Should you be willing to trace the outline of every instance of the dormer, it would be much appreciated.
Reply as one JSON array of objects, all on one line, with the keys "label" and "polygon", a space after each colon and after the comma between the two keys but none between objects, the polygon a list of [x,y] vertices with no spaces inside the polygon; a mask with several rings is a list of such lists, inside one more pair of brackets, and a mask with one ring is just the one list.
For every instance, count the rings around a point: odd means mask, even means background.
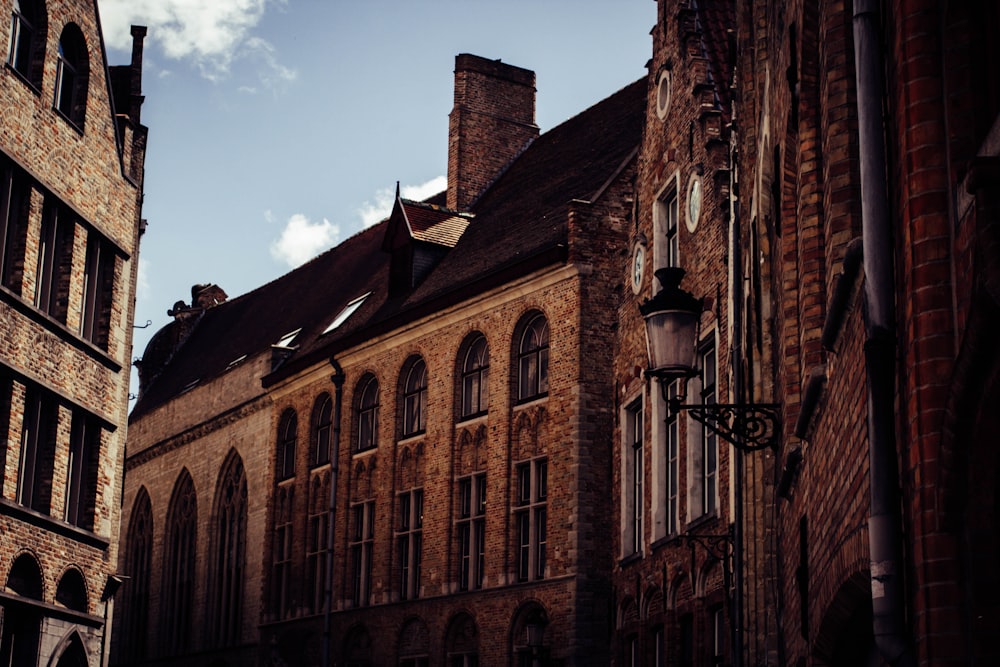
[{"label": "dormer", "polygon": [[382,249],[391,255],[389,283],[390,296],[406,293],[420,283],[459,240],[472,218],[472,214],[456,212],[440,206],[401,198],[397,184],[396,197],[383,242]]}]

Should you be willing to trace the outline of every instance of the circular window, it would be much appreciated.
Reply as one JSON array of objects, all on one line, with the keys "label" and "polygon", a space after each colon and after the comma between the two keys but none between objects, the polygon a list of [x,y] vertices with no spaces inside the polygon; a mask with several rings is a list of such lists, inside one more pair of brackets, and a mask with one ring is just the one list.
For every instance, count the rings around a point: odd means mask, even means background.
[{"label": "circular window", "polygon": [[638,294],[641,290],[642,286],[645,267],[645,246],[641,243],[636,241],[633,251],[630,269],[631,288],[634,294]]},{"label": "circular window", "polygon": [[660,73],[657,84],[656,97],[656,111],[657,115],[661,120],[666,118],[670,103],[671,93],[671,74],[669,70],[664,69]]},{"label": "circular window", "polygon": [[686,224],[689,232],[693,233],[698,224],[702,207],[702,186],[701,177],[696,174],[692,174],[688,184],[687,197],[687,207]]}]

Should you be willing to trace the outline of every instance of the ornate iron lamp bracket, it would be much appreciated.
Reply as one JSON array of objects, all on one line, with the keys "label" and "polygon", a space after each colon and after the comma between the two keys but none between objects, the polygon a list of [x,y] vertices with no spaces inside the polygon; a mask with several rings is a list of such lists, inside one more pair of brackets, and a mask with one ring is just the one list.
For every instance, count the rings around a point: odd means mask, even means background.
[{"label": "ornate iron lamp bracket", "polygon": [[693,418],[707,427],[741,451],[749,452],[776,447],[781,423],[778,404],[682,404],[680,399],[673,399],[668,402],[673,413],[683,410],[687,411]]},{"label": "ornate iron lamp bracket", "polygon": [[694,559],[694,545],[698,544],[714,559],[722,562],[726,562],[733,543],[733,537],[730,531],[723,534],[697,534],[688,532],[683,535],[685,539],[692,549],[692,559]]}]

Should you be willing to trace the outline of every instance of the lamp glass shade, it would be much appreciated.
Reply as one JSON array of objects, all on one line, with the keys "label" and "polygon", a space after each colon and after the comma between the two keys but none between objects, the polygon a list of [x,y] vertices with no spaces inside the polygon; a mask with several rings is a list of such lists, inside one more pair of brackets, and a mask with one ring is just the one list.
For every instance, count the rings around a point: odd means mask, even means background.
[{"label": "lamp glass shade", "polygon": [[667,379],[675,379],[694,375],[696,363],[696,340],[700,314],[687,309],[673,309],[671,310],[658,310],[644,314],[645,319],[650,370],[653,375]]},{"label": "lamp glass shade", "polygon": [[537,623],[528,623],[526,626],[526,641],[528,646],[534,648],[541,647],[543,640],[544,626]]}]

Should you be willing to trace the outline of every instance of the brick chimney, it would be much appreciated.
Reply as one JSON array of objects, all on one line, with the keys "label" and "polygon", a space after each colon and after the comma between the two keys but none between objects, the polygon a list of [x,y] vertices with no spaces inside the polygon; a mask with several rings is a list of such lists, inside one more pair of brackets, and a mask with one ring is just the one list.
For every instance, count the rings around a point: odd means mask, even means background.
[{"label": "brick chimney", "polygon": [[503,170],[539,133],[535,120],[535,75],[533,71],[468,54],[456,55],[455,73],[454,106],[450,115],[449,132],[447,207],[454,210],[466,210]]}]

